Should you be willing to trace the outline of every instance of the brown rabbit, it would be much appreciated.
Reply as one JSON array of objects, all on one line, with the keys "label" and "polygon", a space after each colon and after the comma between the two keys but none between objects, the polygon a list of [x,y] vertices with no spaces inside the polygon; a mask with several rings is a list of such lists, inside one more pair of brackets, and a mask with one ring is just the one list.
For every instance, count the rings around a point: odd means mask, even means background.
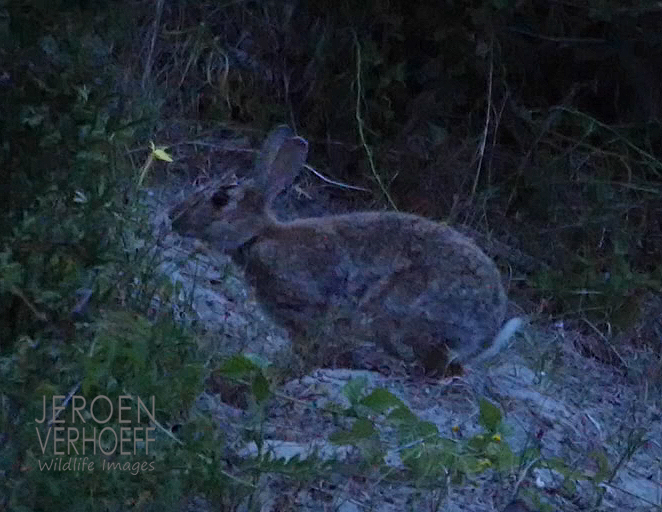
[{"label": "brown rabbit", "polygon": [[293,182],[305,163],[309,144],[302,138],[294,136],[288,127],[282,126],[270,132],[258,157],[256,179],[234,188],[206,188],[175,207],[171,213],[174,230],[209,242],[213,248],[230,253],[234,260],[245,266],[247,276],[256,289],[258,298],[276,320],[292,330],[295,335],[317,343],[320,348],[332,346],[342,339],[375,342],[401,357],[416,355],[428,369],[440,369],[453,359],[462,362],[483,360],[499,351],[519,327],[521,320],[516,317],[503,325],[507,301],[497,266],[472,241],[446,225],[413,215],[393,212],[363,212],[283,222],[277,220],[271,209],[274,198]]}]

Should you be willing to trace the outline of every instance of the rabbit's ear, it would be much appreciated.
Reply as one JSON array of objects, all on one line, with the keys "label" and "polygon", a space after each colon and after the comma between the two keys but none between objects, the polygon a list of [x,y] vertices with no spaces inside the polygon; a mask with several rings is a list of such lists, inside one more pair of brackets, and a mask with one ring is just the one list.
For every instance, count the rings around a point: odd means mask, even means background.
[{"label": "rabbit's ear", "polygon": [[285,140],[295,135],[287,125],[279,125],[270,131],[261,148],[255,164],[256,178],[261,188],[266,187],[270,169],[281,147]]},{"label": "rabbit's ear", "polygon": [[308,144],[306,140],[301,137],[289,137],[282,144],[271,164],[268,173],[268,181],[266,189],[266,206],[269,207],[271,203],[279,193],[291,184],[300,172],[306,160],[308,151]]}]

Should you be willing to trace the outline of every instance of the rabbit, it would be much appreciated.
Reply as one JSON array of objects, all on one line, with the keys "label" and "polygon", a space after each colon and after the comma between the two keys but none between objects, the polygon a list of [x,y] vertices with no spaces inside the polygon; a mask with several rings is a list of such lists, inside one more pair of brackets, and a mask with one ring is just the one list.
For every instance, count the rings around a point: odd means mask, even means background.
[{"label": "rabbit", "polygon": [[471,360],[480,362],[494,355],[505,345],[521,324],[521,318],[513,318],[504,325],[507,299],[497,266],[471,240],[446,225],[411,214],[370,211],[280,222],[272,212],[272,204],[277,195],[291,184],[305,164],[308,148],[306,140],[297,136],[286,126],[280,126],[269,132],[257,159],[254,179],[234,187],[206,187],[171,210],[172,227],[178,233],[204,240],[217,250],[229,253],[236,262],[242,265],[259,301],[274,318],[297,336],[317,341],[319,350],[332,345],[343,337],[377,343],[393,355],[422,362],[428,371],[444,369],[452,361],[462,364]]}]

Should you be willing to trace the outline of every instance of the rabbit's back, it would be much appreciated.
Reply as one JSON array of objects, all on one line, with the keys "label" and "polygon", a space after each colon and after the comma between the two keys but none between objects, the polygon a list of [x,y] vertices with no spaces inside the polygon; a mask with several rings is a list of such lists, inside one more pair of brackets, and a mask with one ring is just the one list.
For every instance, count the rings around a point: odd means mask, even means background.
[{"label": "rabbit's back", "polygon": [[506,297],[496,265],[470,240],[449,227],[414,215],[384,212],[367,212],[313,219],[304,219],[285,224],[274,223],[238,253],[262,303],[281,321],[305,335],[349,335],[383,344],[399,353],[403,343],[424,359],[448,347],[462,358],[473,354],[490,342],[503,323],[506,310]]}]

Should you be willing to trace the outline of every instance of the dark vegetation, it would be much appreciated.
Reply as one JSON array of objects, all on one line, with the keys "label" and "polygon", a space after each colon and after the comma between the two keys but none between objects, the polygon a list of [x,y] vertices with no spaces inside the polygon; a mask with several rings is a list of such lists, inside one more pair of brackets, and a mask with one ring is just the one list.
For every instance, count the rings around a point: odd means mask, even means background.
[{"label": "dark vegetation", "polygon": [[[662,282],[662,35],[662,11],[657,2],[604,0],[548,1],[477,0],[265,2],[0,0],[0,480],[0,510],[157,509],[198,491],[229,509],[252,491],[248,483],[264,468],[246,467],[240,483],[224,473],[218,432],[198,419],[188,419],[180,436],[186,441],[152,455],[174,471],[145,473],[138,479],[119,473],[112,479],[69,473],[49,474],[36,470],[35,424],[44,396],[69,394],[155,396],[164,436],[192,404],[208,371],[189,332],[176,324],[162,303],[172,292],[168,279],[155,271],[158,262],[143,200],[145,184],[165,173],[163,163],[152,166],[143,183],[139,178],[152,140],[165,145],[220,127],[261,137],[275,123],[288,122],[311,141],[312,164],[334,179],[369,188],[372,194],[337,189],[332,194],[366,208],[395,208],[470,226],[505,243],[540,264],[525,272],[512,262],[514,297],[519,293],[525,308],[547,322],[561,319],[600,333],[606,342],[625,332],[623,340],[662,356],[662,324],[651,312],[646,336],[630,336]],[[251,367],[242,369],[241,376],[253,380],[257,403],[261,383]],[[217,464],[195,464],[203,456]]]}]

